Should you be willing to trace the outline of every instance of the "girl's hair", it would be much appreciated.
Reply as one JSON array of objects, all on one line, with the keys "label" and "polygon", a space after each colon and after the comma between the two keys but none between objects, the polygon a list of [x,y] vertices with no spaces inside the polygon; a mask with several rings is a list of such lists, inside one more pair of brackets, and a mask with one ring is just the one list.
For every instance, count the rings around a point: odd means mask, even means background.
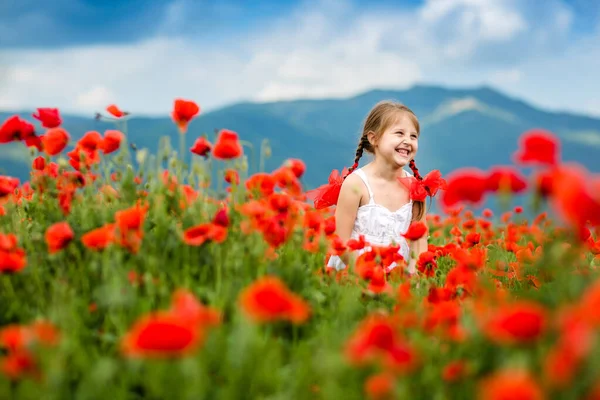
[{"label": "girl's hair", "polygon": [[[384,132],[396,119],[400,113],[406,113],[409,117],[415,126],[417,133],[420,133],[420,126],[417,118],[413,111],[404,105],[395,101],[384,100],[378,103],[371,109],[364,122],[361,136],[355,154],[354,164],[349,168],[348,173],[349,174],[358,168],[359,163],[364,151],[374,154],[374,149],[368,139],[368,133],[372,131],[375,135],[375,140],[378,140]],[[425,209],[423,201],[413,201],[412,221],[416,221],[422,218]],[[419,173],[414,160],[410,160],[409,165],[416,179],[423,180]]]}]

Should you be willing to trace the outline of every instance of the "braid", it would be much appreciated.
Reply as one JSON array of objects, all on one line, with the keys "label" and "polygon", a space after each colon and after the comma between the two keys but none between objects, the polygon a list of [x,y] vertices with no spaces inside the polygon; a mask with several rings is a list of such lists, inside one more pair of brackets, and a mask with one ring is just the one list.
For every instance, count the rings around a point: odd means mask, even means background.
[{"label": "braid", "polygon": [[[424,202],[420,201],[414,201],[413,203],[412,222],[416,221],[421,220],[425,212]],[[420,175],[414,159],[409,161],[409,166],[413,173],[415,178],[420,181],[423,181],[423,177]],[[429,195],[430,194],[430,190],[426,185],[425,189]]]},{"label": "braid", "polygon": [[356,150],[354,162],[354,164],[349,168],[348,173],[349,174],[351,173],[358,168],[360,158],[362,157],[364,149],[369,143],[368,139],[366,135],[362,135]]},{"label": "braid", "polygon": [[416,178],[421,181],[423,180],[423,179],[419,173],[418,169],[414,160],[413,158],[409,163],[409,166],[413,173],[415,177]]}]

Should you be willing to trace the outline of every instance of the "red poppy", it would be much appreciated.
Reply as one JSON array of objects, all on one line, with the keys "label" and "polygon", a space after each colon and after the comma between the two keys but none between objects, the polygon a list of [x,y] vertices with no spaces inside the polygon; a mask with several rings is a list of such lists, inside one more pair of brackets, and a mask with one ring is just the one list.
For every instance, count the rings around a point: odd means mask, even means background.
[{"label": "red poppy", "polygon": [[46,242],[50,253],[55,253],[61,250],[67,246],[71,242],[74,237],[74,233],[70,226],[67,222],[60,222],[51,226],[46,230],[45,237]]},{"label": "red poppy", "polygon": [[383,372],[378,374],[370,376],[365,382],[364,389],[368,399],[374,400],[379,399],[386,399],[391,398],[394,391],[395,378],[394,375],[388,372]]},{"label": "red poppy", "polygon": [[465,376],[467,372],[467,366],[465,361],[460,360],[456,361],[452,361],[445,365],[442,371],[442,378],[447,382],[454,382],[459,380]]},{"label": "red poppy", "polygon": [[96,131],[88,131],[79,139],[77,143],[77,147],[84,150],[89,153],[94,152],[101,149],[102,145],[103,139],[100,133]]},{"label": "red poppy", "polygon": [[116,118],[120,118],[129,114],[129,113],[122,111],[117,105],[113,104],[110,104],[106,109],[106,111]]},{"label": "red poppy", "polygon": [[246,182],[246,187],[249,192],[253,193],[258,192],[259,195],[265,197],[269,195],[274,192],[275,186],[275,182],[273,178],[270,174],[261,172],[251,175]]},{"label": "red poppy", "polygon": [[288,289],[286,285],[279,278],[271,276],[266,276],[259,279],[243,290],[239,298],[240,304],[243,310],[249,318],[256,322],[269,322],[279,320],[285,320],[297,324],[303,323],[309,318],[310,312],[310,307],[308,303]]},{"label": "red poppy", "polygon": [[0,198],[2,198],[13,193],[18,187],[20,183],[19,179],[13,177],[5,176],[0,176]]},{"label": "red poppy", "polygon": [[30,137],[34,135],[35,129],[33,125],[25,120],[21,119],[19,116],[15,115],[6,120],[0,127],[0,143],[8,143],[8,142],[25,140]]},{"label": "red poppy", "polygon": [[384,367],[388,367],[399,372],[408,372],[417,365],[417,356],[416,352],[402,337],[399,333],[398,329],[389,317],[375,315],[368,317],[360,323],[354,334],[347,340],[345,351],[346,355],[350,362],[359,365],[368,362],[382,362]]},{"label": "red poppy", "polygon": [[53,156],[59,154],[67,145],[69,141],[70,137],[68,133],[64,129],[60,128],[54,128],[47,131],[45,135],[41,138],[44,150],[48,155]]},{"label": "red poppy", "polygon": [[540,386],[535,380],[529,372],[520,370],[502,370],[496,372],[480,381],[478,395],[477,399],[484,400],[501,400],[508,399],[531,400],[541,400],[545,398],[544,394]]},{"label": "red poppy", "polygon": [[304,173],[306,170],[306,166],[304,162],[302,160],[298,159],[287,159],[289,160],[285,161],[284,166],[291,169],[294,174],[296,178],[300,178]]},{"label": "red poppy", "polygon": [[124,354],[129,357],[141,357],[162,358],[177,357],[189,354],[196,350],[204,338],[203,331],[188,323],[182,318],[175,314],[162,312],[160,313],[154,313],[139,319],[127,333],[123,338],[121,344],[121,349]]},{"label": "red poppy", "polygon": [[540,129],[534,129],[524,133],[520,139],[520,150],[514,154],[515,161],[524,164],[529,164],[556,165],[560,158],[559,149],[560,144],[558,139],[555,135],[548,131]]},{"label": "red poppy", "polygon": [[89,231],[81,237],[82,243],[88,248],[94,250],[101,250],[105,248],[110,245],[114,241],[115,237],[115,224],[107,224],[99,228]]},{"label": "red poppy", "polygon": [[462,169],[455,172],[449,176],[446,189],[442,196],[442,202],[446,207],[450,207],[462,202],[468,202],[478,204],[481,202],[487,189],[488,181],[488,176],[484,172],[477,169]]},{"label": "red poppy", "polygon": [[32,163],[32,168],[38,171],[43,171],[45,168],[46,162],[44,158],[45,157],[39,156],[35,158]]},{"label": "red poppy", "polygon": [[436,256],[432,251],[427,251],[420,254],[417,263],[417,269],[427,277],[433,277],[437,268]]},{"label": "red poppy", "polygon": [[200,109],[196,103],[192,101],[181,99],[176,99],[174,103],[174,108],[172,112],[172,119],[177,125],[179,129],[182,134],[186,133],[189,122],[199,113]]},{"label": "red poppy", "polygon": [[0,371],[10,379],[15,380],[22,378],[24,376],[29,375],[38,378],[40,375],[38,365],[33,355],[27,349],[20,349],[20,350],[9,353],[6,357],[0,358]]},{"label": "red poppy", "polygon": [[183,241],[190,246],[200,246],[209,241],[213,241],[217,243],[223,242],[227,236],[227,228],[213,223],[203,223],[187,229],[183,235]]},{"label": "red poppy", "polygon": [[423,237],[426,233],[428,229],[427,225],[421,221],[416,221],[411,223],[406,233],[402,235],[408,240],[415,241]]},{"label": "red poppy", "polygon": [[59,112],[58,108],[37,108],[37,114],[33,114],[32,116],[40,121],[41,121],[42,126],[49,129],[59,127],[62,122]]},{"label": "red poppy", "polygon": [[524,191],[527,187],[527,182],[525,177],[513,167],[493,167],[490,171],[487,181],[487,189],[492,192],[503,191],[513,193],[519,193]]},{"label": "red poppy", "polygon": [[222,317],[220,312],[204,305],[189,291],[184,289],[177,289],[172,296],[172,305],[169,311],[174,315],[178,316],[183,321],[193,326],[200,326],[204,327],[211,326],[216,326],[221,323]]},{"label": "red poppy", "polygon": [[121,143],[124,139],[124,134],[117,130],[107,130],[104,135],[101,145],[102,150],[104,154],[109,154],[119,149]]},{"label": "red poppy", "polygon": [[202,157],[207,158],[212,148],[212,144],[204,137],[201,137],[196,140],[194,144],[190,149],[191,152]]},{"label": "red poppy", "polygon": [[236,185],[240,183],[240,179],[239,174],[236,170],[232,169],[226,169],[224,173],[224,180],[228,183],[232,184],[236,184]]},{"label": "red poppy", "polygon": [[578,232],[582,232],[588,221],[593,226],[600,226],[600,176],[592,175],[580,166],[563,165],[555,170],[553,176],[553,183],[554,191],[552,202],[554,207]]},{"label": "red poppy", "polygon": [[212,152],[215,159],[227,160],[237,158],[243,155],[243,149],[239,140],[238,134],[230,130],[222,129],[219,134],[216,141]]},{"label": "red poppy", "polygon": [[13,273],[21,271],[26,266],[27,260],[24,249],[18,247],[18,242],[17,237],[13,234],[4,234],[0,233],[0,273],[8,272],[9,273]]},{"label": "red poppy", "polygon": [[494,341],[500,343],[525,343],[532,342],[540,338],[545,332],[548,318],[546,310],[540,304],[524,301],[499,307],[484,323],[484,331],[489,338]]}]

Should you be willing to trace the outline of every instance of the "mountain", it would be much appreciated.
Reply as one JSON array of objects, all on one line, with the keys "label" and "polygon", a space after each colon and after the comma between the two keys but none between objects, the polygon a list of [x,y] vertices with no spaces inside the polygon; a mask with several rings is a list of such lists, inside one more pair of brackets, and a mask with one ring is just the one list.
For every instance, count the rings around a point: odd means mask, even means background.
[{"label": "mountain", "polygon": [[[363,121],[371,107],[382,99],[395,99],[407,105],[418,115],[421,125],[421,134],[417,163],[422,173],[438,168],[445,174],[460,167],[471,166],[486,169],[493,165],[509,165],[521,134],[530,128],[545,128],[557,134],[562,142],[562,160],[579,162],[592,171],[600,172],[600,119],[565,113],[546,112],[487,87],[471,89],[449,89],[440,87],[419,85],[403,91],[374,90],[346,99],[302,100],[261,103],[239,103],[203,114],[192,121],[186,136],[186,150],[190,148],[196,138],[205,133],[213,140],[215,129],[227,128],[238,132],[243,140],[253,144],[255,156],[250,160],[252,171],[256,170],[262,139],[268,139],[272,149],[272,155],[264,165],[266,170],[277,168],[283,160],[292,157],[303,159],[308,166],[304,181],[308,188],[325,183],[332,169],[340,169],[352,164]],[[128,140],[139,148],[146,148],[153,153],[157,153],[160,136],[169,136],[173,148],[178,149],[179,134],[169,117],[151,118],[131,116],[127,128]],[[27,180],[30,160],[22,144],[0,145],[0,172]],[[63,125],[75,139],[90,130],[114,129],[114,124],[93,119],[65,115]],[[0,112],[0,123],[15,113]],[[19,113],[32,122],[30,113]]]}]

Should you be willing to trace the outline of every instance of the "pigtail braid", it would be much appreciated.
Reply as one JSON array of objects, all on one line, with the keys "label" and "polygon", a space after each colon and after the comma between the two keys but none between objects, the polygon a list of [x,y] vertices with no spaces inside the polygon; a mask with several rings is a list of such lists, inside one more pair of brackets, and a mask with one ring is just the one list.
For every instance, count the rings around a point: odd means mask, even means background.
[{"label": "pigtail braid", "polygon": [[421,181],[423,180],[422,176],[420,175],[414,159],[413,159],[409,161],[409,166],[413,173],[416,179],[417,179]]},{"label": "pigtail braid", "polygon": [[[425,212],[425,205],[423,201],[413,201],[412,221],[417,221],[421,220]],[[413,158],[409,163],[409,167],[412,171],[415,178],[420,181],[423,181],[423,177],[421,176]]]},{"label": "pigtail braid", "polygon": [[357,147],[355,155],[354,164],[350,167],[348,171],[348,175],[358,168],[359,162],[363,154],[364,149],[370,144],[366,135],[362,135],[361,138]]}]

